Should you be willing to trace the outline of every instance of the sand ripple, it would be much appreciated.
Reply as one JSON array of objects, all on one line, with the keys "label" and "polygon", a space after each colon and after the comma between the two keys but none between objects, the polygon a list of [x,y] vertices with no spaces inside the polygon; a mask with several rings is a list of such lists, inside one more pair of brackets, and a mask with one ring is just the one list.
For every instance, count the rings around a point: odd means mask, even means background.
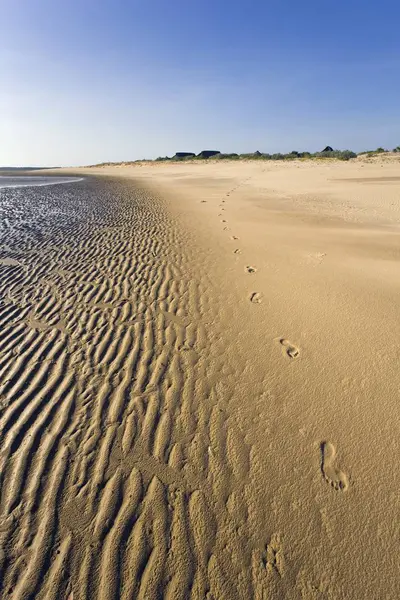
[{"label": "sand ripple", "polygon": [[[87,182],[58,191],[4,190],[0,205],[3,217],[0,233],[0,492],[0,561],[2,597],[23,598],[136,598],[251,598],[263,591],[261,554],[252,546],[247,497],[251,476],[250,450],[240,430],[229,420],[220,398],[218,372],[223,360],[210,365],[210,345],[203,324],[210,299],[188,267],[190,242],[158,201],[141,191],[131,192],[123,183],[112,182]],[[276,539],[267,562],[282,570]]]}]

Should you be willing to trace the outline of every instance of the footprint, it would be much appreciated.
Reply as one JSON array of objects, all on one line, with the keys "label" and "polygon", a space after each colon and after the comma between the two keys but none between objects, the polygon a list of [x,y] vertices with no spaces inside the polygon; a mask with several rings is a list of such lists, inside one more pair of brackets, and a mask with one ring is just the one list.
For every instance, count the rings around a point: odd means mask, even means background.
[{"label": "footprint", "polygon": [[238,248],[234,250],[233,253],[236,254],[241,254],[241,249]]},{"label": "footprint", "polygon": [[222,229],[225,231],[230,231],[230,227],[226,226]]},{"label": "footprint", "polygon": [[283,347],[284,354],[288,356],[289,358],[293,359],[298,357],[300,353],[300,349],[293,345],[289,340],[280,337],[279,342]]},{"label": "footprint", "polygon": [[231,236],[231,239],[234,240],[239,240],[239,237],[235,236]]},{"label": "footprint", "polygon": [[253,292],[250,297],[250,300],[252,303],[259,304],[262,302],[262,294],[257,292]]},{"label": "footprint", "polygon": [[269,542],[265,545],[265,549],[262,556],[262,563],[265,569],[271,573],[275,572],[277,574],[281,577],[283,577],[284,573],[285,560],[284,559],[283,548],[280,533],[274,533],[271,538]]},{"label": "footprint", "polygon": [[208,201],[205,200],[201,200],[201,203],[205,203]]},{"label": "footprint", "polygon": [[330,441],[325,441],[320,444],[321,458],[321,471],[325,481],[331,485],[336,491],[347,491],[349,483],[347,475],[337,466],[335,466],[336,450],[335,446]]},{"label": "footprint", "polygon": [[251,266],[247,266],[246,265],[245,270],[247,273],[252,274],[256,273],[257,269],[255,267]]}]

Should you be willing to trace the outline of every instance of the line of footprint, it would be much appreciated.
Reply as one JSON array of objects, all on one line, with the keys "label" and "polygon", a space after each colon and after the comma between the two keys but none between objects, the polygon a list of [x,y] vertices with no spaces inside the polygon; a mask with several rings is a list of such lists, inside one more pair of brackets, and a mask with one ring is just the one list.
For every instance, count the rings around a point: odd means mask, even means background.
[{"label": "line of footprint", "polygon": [[[320,452],[321,456],[320,469],[324,480],[336,491],[344,491],[348,490],[349,484],[349,479],[347,474],[336,465],[336,447],[329,441],[324,441],[320,443]],[[297,359],[300,354],[300,349],[287,339],[283,338],[278,338],[274,341],[278,342],[282,349],[282,354],[290,360]],[[261,304],[263,299],[262,293],[258,292],[252,292],[249,299],[252,304]],[[227,197],[252,178],[249,177],[227,192],[225,197]],[[257,268],[250,265],[244,267],[244,272],[251,275],[257,273]],[[222,213],[226,210],[223,205],[227,201],[223,198],[219,207],[221,211],[217,217],[224,217]],[[242,252],[241,248],[235,248],[232,253],[239,256]],[[240,239],[237,235],[231,235],[230,238],[234,242]],[[224,231],[230,231],[230,227],[226,225],[223,228]],[[227,219],[221,219],[221,223],[226,224]],[[207,202],[203,200],[200,202]]]},{"label": "line of footprint", "polygon": [[[295,359],[299,357],[300,353],[300,349],[284,338],[279,338],[279,342],[283,348],[283,354],[290,359]],[[252,292],[249,299],[252,304],[261,304],[264,296],[259,292]],[[253,177],[248,177],[226,193],[226,198],[240,187],[249,181]],[[245,273],[253,275],[257,272],[257,267],[250,265],[246,265],[244,268]],[[223,206],[227,201],[223,198],[219,206],[220,212],[218,213],[218,217],[223,217],[223,212],[227,209]],[[239,256],[243,251],[239,248],[235,248],[232,253]],[[240,239],[237,235],[231,235],[230,238],[232,241],[236,241]],[[223,228],[224,231],[230,231],[230,227],[226,225]],[[225,219],[221,219],[221,223],[226,224],[227,220]],[[204,199],[200,202],[206,202]]]}]

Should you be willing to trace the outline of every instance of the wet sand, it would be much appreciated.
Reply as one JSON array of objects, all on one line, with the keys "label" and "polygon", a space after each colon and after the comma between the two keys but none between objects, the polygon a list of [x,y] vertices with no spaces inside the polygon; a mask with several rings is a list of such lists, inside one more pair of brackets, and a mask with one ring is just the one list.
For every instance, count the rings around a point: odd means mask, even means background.
[{"label": "wet sand", "polygon": [[0,429],[1,518],[0,525],[3,593],[14,598],[90,598],[324,599],[397,598],[399,537],[399,454],[399,310],[400,202],[399,161],[341,163],[254,163],[150,165],[77,171],[98,176],[52,195],[47,188],[27,201],[0,198],[10,227],[1,229]]}]

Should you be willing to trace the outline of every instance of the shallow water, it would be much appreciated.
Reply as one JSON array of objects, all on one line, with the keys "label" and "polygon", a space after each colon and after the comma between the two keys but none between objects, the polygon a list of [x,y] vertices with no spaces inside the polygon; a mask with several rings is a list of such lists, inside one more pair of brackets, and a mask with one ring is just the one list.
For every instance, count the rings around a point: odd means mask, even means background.
[{"label": "shallow water", "polygon": [[83,178],[75,177],[60,177],[38,176],[0,176],[0,188],[8,188],[31,187],[52,185],[72,183],[82,181]]}]

